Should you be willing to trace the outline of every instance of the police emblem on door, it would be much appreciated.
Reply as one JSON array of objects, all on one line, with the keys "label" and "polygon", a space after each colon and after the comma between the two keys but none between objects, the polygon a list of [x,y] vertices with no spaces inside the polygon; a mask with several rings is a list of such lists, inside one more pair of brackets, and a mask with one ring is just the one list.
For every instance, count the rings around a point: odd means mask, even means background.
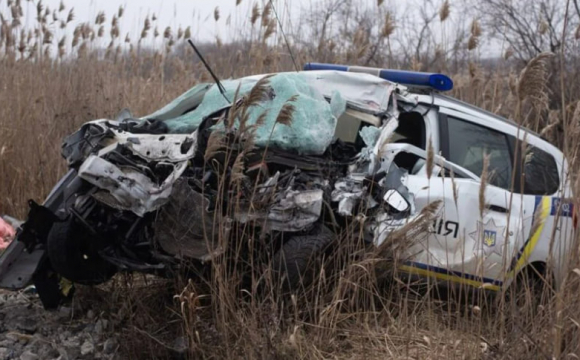
[{"label": "police emblem on door", "polygon": [[474,249],[478,255],[480,251],[482,255],[488,256],[494,253],[498,256],[502,257],[504,247],[507,237],[506,230],[506,226],[497,226],[493,218],[491,218],[485,223],[478,221],[477,224],[477,229],[469,234],[474,241]]},{"label": "police emblem on door", "polygon": [[496,241],[497,235],[496,231],[488,230],[484,230],[483,234],[484,238],[483,237],[483,242],[486,246],[491,247],[496,245]]}]

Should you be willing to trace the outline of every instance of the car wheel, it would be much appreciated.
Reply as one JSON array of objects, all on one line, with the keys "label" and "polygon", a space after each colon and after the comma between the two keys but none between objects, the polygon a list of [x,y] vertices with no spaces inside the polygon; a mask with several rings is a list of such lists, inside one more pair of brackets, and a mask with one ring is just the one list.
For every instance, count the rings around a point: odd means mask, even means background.
[{"label": "car wheel", "polygon": [[52,268],[63,277],[75,283],[87,285],[96,285],[104,282],[108,280],[117,272],[117,268],[102,258],[98,253],[94,245],[100,240],[88,232],[72,217],[65,221],[54,223],[47,240],[47,251]]},{"label": "car wheel", "polygon": [[545,274],[541,271],[540,275],[530,268],[519,273],[515,282],[507,289],[505,303],[508,316],[508,324],[514,325],[515,329],[524,328],[530,325],[530,322],[542,313],[542,309],[550,303],[550,290],[552,282],[550,281],[546,282],[544,278]]},{"label": "car wheel", "polygon": [[298,236],[294,236],[285,243],[280,250],[275,253],[272,263],[272,267],[275,277],[281,284],[284,289],[294,291],[300,288],[305,288],[313,282],[316,272],[316,268],[315,264],[320,258],[326,248],[331,242],[334,234],[324,227],[316,234]]}]

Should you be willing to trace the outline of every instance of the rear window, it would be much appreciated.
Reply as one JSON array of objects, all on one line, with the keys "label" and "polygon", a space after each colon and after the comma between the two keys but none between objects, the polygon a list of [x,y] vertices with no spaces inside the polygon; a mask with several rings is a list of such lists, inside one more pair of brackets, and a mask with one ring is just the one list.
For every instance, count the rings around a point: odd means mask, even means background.
[{"label": "rear window", "polygon": [[522,159],[523,165],[523,169],[522,174],[524,178],[524,194],[535,195],[551,195],[558,191],[560,182],[558,168],[554,157],[548,153],[534,146],[527,145],[526,150]]}]

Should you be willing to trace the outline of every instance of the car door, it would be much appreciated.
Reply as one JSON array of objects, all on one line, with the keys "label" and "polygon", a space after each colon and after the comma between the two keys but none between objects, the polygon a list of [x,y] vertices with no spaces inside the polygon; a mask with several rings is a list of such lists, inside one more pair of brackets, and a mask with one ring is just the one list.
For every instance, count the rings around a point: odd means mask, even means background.
[{"label": "car door", "polygon": [[[419,209],[431,202],[441,199],[442,205],[440,211],[427,240],[421,243],[422,249],[418,251],[413,266],[419,267],[437,277],[476,286],[484,284],[497,290],[502,284],[506,270],[509,266],[509,254],[513,254],[523,241],[518,239],[522,225],[520,213],[522,206],[521,197],[515,196],[509,191],[512,181],[513,164],[512,147],[508,138],[505,134],[482,124],[475,118],[457,111],[441,108],[439,115],[439,140],[441,153],[447,161],[457,166],[458,170],[453,178],[449,172],[441,172],[428,179],[418,176],[409,176],[409,188],[416,189],[415,198],[416,205]],[[488,179],[482,194],[480,180],[486,155],[488,159]]]},{"label": "car door", "polygon": [[516,190],[523,199],[523,210],[524,224],[523,235],[527,235],[524,242],[514,257],[510,266],[508,274],[512,277],[530,263],[543,266],[549,264],[554,272],[546,275],[552,275],[558,284],[565,271],[576,224],[571,191],[569,184],[570,175],[563,155],[557,148],[533,135],[517,134],[522,136],[510,136],[518,151],[516,166],[516,178],[521,180],[516,183]]}]

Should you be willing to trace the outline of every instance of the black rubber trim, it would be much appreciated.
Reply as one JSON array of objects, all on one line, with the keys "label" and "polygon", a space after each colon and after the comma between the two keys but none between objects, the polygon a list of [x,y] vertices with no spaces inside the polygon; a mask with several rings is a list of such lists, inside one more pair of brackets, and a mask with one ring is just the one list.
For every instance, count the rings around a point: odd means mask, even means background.
[{"label": "black rubber trim", "polygon": [[448,122],[448,118],[447,114],[444,114],[438,111],[439,121],[439,142],[440,140],[439,148],[442,153],[444,158],[449,161],[450,156],[449,155],[450,151],[449,150],[449,137]]},{"label": "black rubber trim", "polygon": [[512,165],[512,176],[514,176],[514,182],[512,192],[518,194],[522,194],[521,174],[522,176],[522,162],[523,158],[521,154],[521,147],[522,141],[511,135],[506,135],[509,148]]}]

